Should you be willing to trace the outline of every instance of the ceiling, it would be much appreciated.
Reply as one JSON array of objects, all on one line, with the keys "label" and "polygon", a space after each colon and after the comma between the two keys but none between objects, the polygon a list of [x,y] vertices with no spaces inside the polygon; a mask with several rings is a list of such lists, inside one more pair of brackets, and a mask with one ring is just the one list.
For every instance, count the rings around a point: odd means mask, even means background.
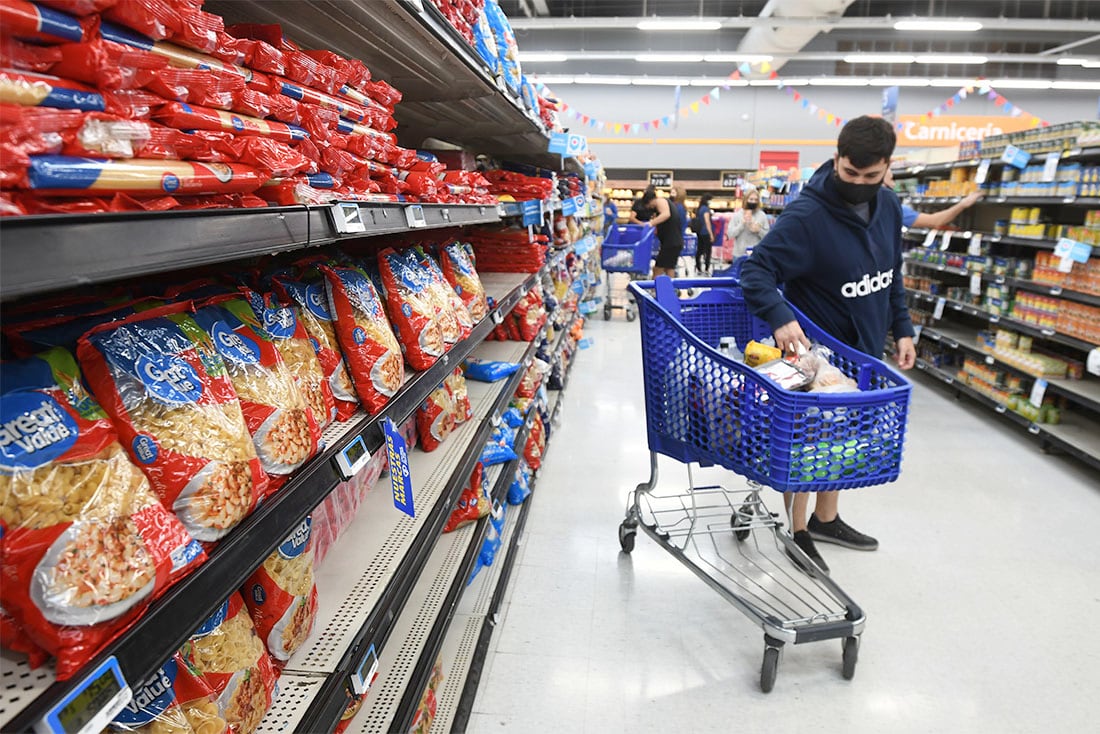
[{"label": "ceiling", "polygon": [[[823,83],[842,76],[838,84],[898,77],[918,86],[981,76],[998,81],[1006,89],[1012,80],[1035,88],[1100,89],[1100,2],[1085,0],[624,0],[498,0],[513,23],[525,73],[565,79],[592,74],[656,78],[651,81],[702,80],[725,77],[742,63],[737,54],[755,54],[767,60],[769,68],[755,65],[752,76],[764,78],[775,68],[782,78],[809,78]],[[962,32],[895,30],[895,22],[919,18],[977,22],[981,29]],[[638,22],[678,20],[709,21],[714,30],[639,30]],[[559,52],[558,58],[531,56],[538,52]],[[647,62],[636,58],[648,51],[655,58]]]}]

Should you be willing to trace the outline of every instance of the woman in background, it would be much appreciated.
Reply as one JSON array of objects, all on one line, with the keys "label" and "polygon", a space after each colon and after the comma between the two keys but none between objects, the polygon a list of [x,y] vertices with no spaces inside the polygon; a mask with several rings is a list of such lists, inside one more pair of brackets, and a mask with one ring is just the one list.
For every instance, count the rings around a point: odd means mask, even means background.
[{"label": "woman in background", "polygon": [[735,238],[733,255],[734,259],[744,256],[749,248],[753,247],[761,241],[770,228],[767,215],[760,207],[760,195],[756,189],[751,189],[745,194],[743,210],[731,218],[729,234]]},{"label": "woman in background", "polygon": [[714,241],[714,227],[709,204],[713,197],[709,194],[704,194],[701,199],[693,221],[693,229],[697,237],[696,268],[697,274],[709,273],[711,269],[711,260]]},{"label": "woman in background", "polygon": [[686,195],[681,193],[674,187],[670,189],[669,197],[676,208],[679,215],[680,221],[686,232],[689,220],[687,214],[687,210],[685,202]]}]

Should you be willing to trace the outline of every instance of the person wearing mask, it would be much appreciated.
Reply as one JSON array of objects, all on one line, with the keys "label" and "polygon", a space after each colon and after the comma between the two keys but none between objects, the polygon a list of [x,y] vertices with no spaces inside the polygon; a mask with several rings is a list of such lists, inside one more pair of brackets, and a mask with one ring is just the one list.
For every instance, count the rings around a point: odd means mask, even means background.
[{"label": "person wearing mask", "polygon": [[665,198],[658,197],[653,187],[649,187],[642,196],[642,203],[653,212],[653,216],[645,224],[655,228],[659,247],[653,272],[653,278],[663,275],[675,278],[677,262],[683,247],[684,225],[674,204]]},{"label": "person wearing mask", "polygon": [[[896,363],[905,371],[915,366],[916,353],[902,275],[901,208],[897,196],[882,185],[896,144],[894,128],[881,118],[861,116],[846,123],[839,135],[836,154],[816,171],[801,194],[788,206],[742,267],[741,283],[748,308],[772,327],[777,347],[789,353],[812,346],[777,287],[784,285],[786,298],[824,330],[846,344],[875,357],[882,356],[888,331],[892,333],[897,345]],[[875,551],[879,541],[847,525],[838,515],[838,492],[817,492],[814,513],[807,519],[809,493],[785,494],[794,542],[827,574],[828,568],[815,546],[815,540],[860,550]],[[856,289],[853,284],[871,282],[871,287]]]},{"label": "person wearing mask", "polygon": [[[921,212],[903,203],[901,204],[902,212],[902,223],[905,228],[919,228],[938,229],[949,224],[964,211],[969,208],[984,195],[980,192],[972,192],[959,202],[948,208],[935,212]],[[893,191],[894,181],[892,172],[888,172],[884,180],[884,185]]]},{"label": "person wearing mask", "polygon": [[604,232],[605,235],[611,228],[617,224],[618,214],[618,210],[616,205],[609,195],[605,193],[603,198]]},{"label": "person wearing mask", "polygon": [[709,273],[711,269],[711,259],[714,240],[714,233],[711,210],[709,204],[712,199],[712,195],[706,194],[701,197],[700,202],[693,221],[693,230],[697,237],[696,269],[697,273]]},{"label": "person wearing mask", "polygon": [[648,195],[656,196],[656,189],[652,186],[648,186],[640,197],[633,204],[631,213],[629,217],[629,223],[637,225],[645,224],[654,216],[653,211],[645,202]]},{"label": "person wearing mask", "polygon": [[743,210],[731,218],[729,234],[735,238],[733,255],[734,259],[745,255],[748,249],[757,245],[764,237],[770,229],[767,215],[761,208],[759,191],[751,188],[745,195]]}]

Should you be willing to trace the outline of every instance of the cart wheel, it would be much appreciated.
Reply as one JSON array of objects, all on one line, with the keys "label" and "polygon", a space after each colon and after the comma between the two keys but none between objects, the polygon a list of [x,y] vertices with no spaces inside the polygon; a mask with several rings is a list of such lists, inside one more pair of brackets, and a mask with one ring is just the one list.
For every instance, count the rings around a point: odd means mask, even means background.
[{"label": "cart wheel", "polygon": [[626,309],[626,318],[628,322],[633,322],[637,316],[635,308],[631,306]]},{"label": "cart wheel", "polygon": [[776,680],[779,656],[780,649],[776,647],[765,647],[760,679],[761,690],[765,693],[771,693]]},{"label": "cart wheel", "polygon": [[625,522],[620,525],[618,533],[619,540],[622,552],[629,554],[633,551],[635,543],[636,528],[629,526]]},{"label": "cart wheel", "polygon": [[842,643],[843,654],[842,655],[842,674],[845,680],[850,680],[854,677],[856,665],[858,660],[859,638],[854,636],[845,637]]},{"label": "cart wheel", "polygon": [[609,302],[605,304],[603,311],[603,317],[605,321],[611,320],[612,314],[612,306]]},{"label": "cart wheel", "polygon": [[745,526],[746,522],[741,519],[742,514],[746,513],[746,508],[751,511],[751,506],[745,505],[739,511],[734,513],[731,517],[731,526],[734,530],[734,536],[738,541],[743,542],[749,537],[751,530],[747,529],[738,529]]}]

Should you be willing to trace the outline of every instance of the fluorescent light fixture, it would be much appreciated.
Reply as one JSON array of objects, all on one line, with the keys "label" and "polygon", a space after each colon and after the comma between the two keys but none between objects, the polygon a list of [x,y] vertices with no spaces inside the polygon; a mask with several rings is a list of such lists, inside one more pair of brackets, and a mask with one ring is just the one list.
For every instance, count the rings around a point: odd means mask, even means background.
[{"label": "fluorescent light fixture", "polygon": [[661,19],[655,18],[641,21],[636,25],[639,30],[660,31],[702,31],[717,30],[721,28],[721,22],[716,20],[690,19]]},{"label": "fluorescent light fixture", "polygon": [[930,80],[926,78],[908,77],[881,77],[869,79],[870,86],[887,87],[891,86],[908,87],[926,87],[930,85]]},{"label": "fluorescent light fixture", "polygon": [[643,76],[641,77],[634,77],[630,80],[632,85],[643,86],[686,86],[690,84],[690,79],[667,77],[655,77]]},{"label": "fluorescent light fixture", "polygon": [[1095,61],[1086,61],[1083,65],[1082,63],[1083,68],[1087,68],[1091,69],[1096,68],[1100,68],[1100,60]]},{"label": "fluorescent light fixture", "polygon": [[554,85],[573,84],[574,82],[574,76],[570,75],[535,75],[535,80],[548,86]]},{"label": "fluorescent light fixture", "polygon": [[781,83],[779,79],[754,79],[749,81],[749,86],[770,87],[778,87]]},{"label": "fluorescent light fixture", "polygon": [[995,89],[999,88],[1006,89],[1050,89],[1052,85],[1052,80],[1028,79],[995,79],[990,82],[990,86]]},{"label": "fluorescent light fixture", "polygon": [[868,86],[869,82],[867,78],[853,77],[821,77],[817,78],[812,78],[808,81],[811,86]]},{"label": "fluorescent light fixture", "polygon": [[868,63],[866,64],[881,63],[886,64],[895,63],[899,64],[908,63],[913,63],[915,59],[914,55],[899,53],[859,53],[855,54],[850,54],[843,57],[844,62],[851,64]]},{"label": "fluorescent light fixture", "polygon": [[636,61],[644,63],[697,63],[703,61],[703,55],[691,53],[647,53],[635,56]]},{"label": "fluorescent light fixture", "polygon": [[714,63],[755,63],[768,62],[772,61],[774,57],[770,55],[757,54],[718,53],[705,55],[704,61]]},{"label": "fluorescent light fixture", "polygon": [[1054,81],[1052,85],[1053,89],[1076,90],[1100,90],[1100,82],[1084,81]]},{"label": "fluorescent light fixture", "polygon": [[916,62],[922,64],[984,64],[988,61],[988,57],[977,55],[961,55],[939,54],[916,55]]},{"label": "fluorescent light fixture", "polygon": [[574,77],[573,83],[577,84],[600,85],[631,85],[631,77],[611,75],[579,75]]},{"label": "fluorescent light fixture", "polygon": [[560,52],[536,51],[519,51],[519,61],[523,63],[532,62],[563,62],[568,60],[568,55]]},{"label": "fluorescent light fixture", "polygon": [[788,87],[801,86],[805,86],[809,84],[809,78],[785,78],[781,80],[783,85]]},{"label": "fluorescent light fixture", "polygon": [[1074,66],[1072,65],[1082,66],[1089,62],[1089,59],[1077,57],[1062,57],[1057,59],[1057,65]]},{"label": "fluorescent light fixture", "polygon": [[689,86],[698,87],[719,87],[731,80],[723,77],[712,77],[710,78],[697,78],[693,79],[689,82]]},{"label": "fluorescent light fixture", "polygon": [[956,32],[970,32],[982,29],[982,23],[975,21],[962,21],[917,19],[899,21],[894,24],[894,29],[901,31],[933,31]]},{"label": "fluorescent light fixture", "polygon": [[974,79],[964,78],[932,78],[930,81],[930,86],[935,87],[956,88],[960,88],[970,84],[974,84],[977,86]]}]

